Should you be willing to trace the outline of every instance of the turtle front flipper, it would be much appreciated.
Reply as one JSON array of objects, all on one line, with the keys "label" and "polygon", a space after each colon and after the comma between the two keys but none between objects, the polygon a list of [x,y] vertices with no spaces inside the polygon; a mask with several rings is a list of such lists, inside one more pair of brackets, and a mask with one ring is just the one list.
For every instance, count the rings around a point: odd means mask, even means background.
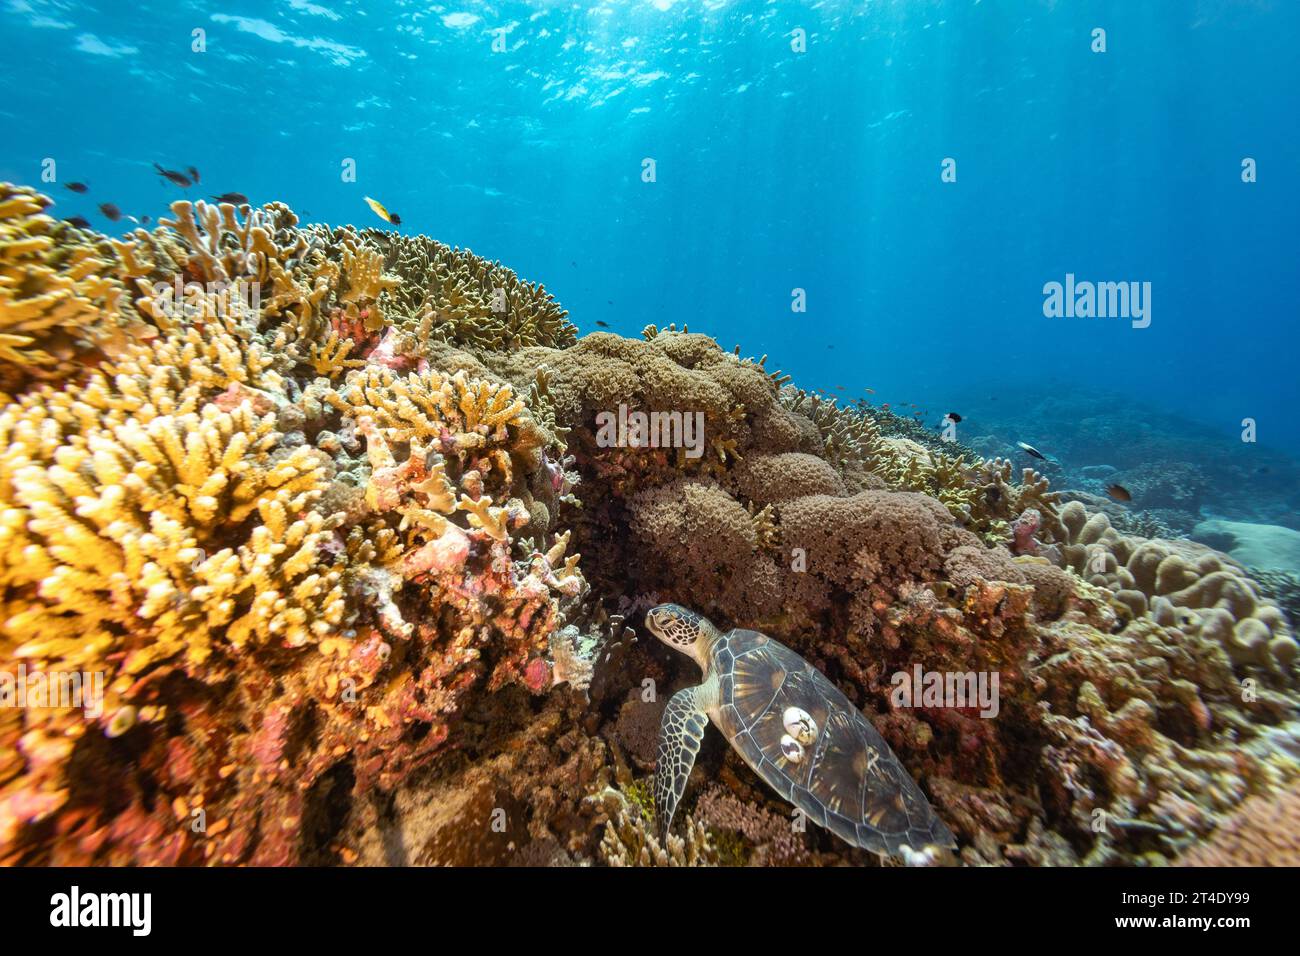
[{"label": "turtle front flipper", "polygon": [[703,735],[708,723],[708,717],[701,707],[698,694],[700,687],[682,689],[670,699],[662,717],[656,764],[654,802],[660,838],[667,836],[677,806],[682,796],[698,753]]}]

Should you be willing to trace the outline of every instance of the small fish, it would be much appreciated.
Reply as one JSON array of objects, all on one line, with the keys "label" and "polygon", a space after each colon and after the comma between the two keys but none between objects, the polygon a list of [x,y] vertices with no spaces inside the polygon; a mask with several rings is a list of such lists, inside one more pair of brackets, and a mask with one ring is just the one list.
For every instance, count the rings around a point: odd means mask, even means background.
[{"label": "small fish", "polygon": [[827,349],[833,349],[835,345],[831,344],[827,344]]},{"label": "small fish", "polygon": [[1043,460],[1047,460],[1045,456],[1034,447],[1022,441],[1017,442],[1018,447],[1031,456]]},{"label": "small fish", "polygon": [[953,412],[946,413],[946,418],[951,421],[955,423],[960,423],[963,419],[961,415],[957,413]]},{"label": "small fish", "polygon": [[122,214],[119,208],[115,205],[111,203],[103,203],[98,208],[101,213],[112,222],[117,222],[122,218]]},{"label": "small fish", "polygon": [[882,409],[886,412],[890,412],[891,408],[891,404],[886,402],[882,404]]},{"label": "small fish", "polygon": [[609,328],[609,324],[601,320],[596,320],[596,325],[602,328]]},{"label": "small fish", "polygon": [[65,219],[64,221],[77,228],[84,229],[90,229],[91,225],[88,220],[81,216],[73,216]]},{"label": "small fish", "polygon": [[842,385],[836,385],[835,388],[842,391],[846,388]]},{"label": "small fish", "polygon": [[609,305],[613,305],[614,304],[612,300],[607,300],[607,304]]},{"label": "small fish", "polygon": [[865,391],[870,394],[875,394],[875,390],[873,388],[867,387],[866,386]]},{"label": "small fish", "polygon": [[153,165],[159,174],[173,183],[184,188],[190,187],[193,182],[182,173],[172,170],[165,169],[155,162]]},{"label": "small fish", "polygon": [[373,212],[386,222],[395,225],[401,225],[401,219],[398,215],[391,213],[381,204],[375,200],[369,197],[363,197]]},{"label": "small fish", "polygon": [[210,197],[219,202],[240,205],[248,203],[248,199],[244,194],[237,192],[228,192]]},{"label": "small fish", "polygon": [[86,193],[88,189],[88,184],[81,182],[73,182],[65,184],[65,188],[75,193],[82,194]]},{"label": "small fish", "polygon": [[147,214],[145,214],[140,217],[140,222],[145,225],[151,224],[151,217]]},{"label": "small fish", "polygon": [[1132,500],[1131,494],[1126,488],[1119,484],[1114,483],[1106,486],[1106,491],[1109,496],[1117,501],[1128,502]]},{"label": "small fish", "polygon": [[196,184],[200,182],[200,178],[199,171],[193,166],[189,166],[187,170],[191,179]]},{"label": "small fish", "polygon": [[576,268],[576,261],[571,261],[571,266]]}]

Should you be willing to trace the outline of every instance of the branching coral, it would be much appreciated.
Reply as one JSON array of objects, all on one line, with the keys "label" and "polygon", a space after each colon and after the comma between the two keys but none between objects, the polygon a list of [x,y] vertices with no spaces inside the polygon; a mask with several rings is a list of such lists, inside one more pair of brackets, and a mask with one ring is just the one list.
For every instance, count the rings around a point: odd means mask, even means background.
[{"label": "branching coral", "polygon": [[[123,343],[82,378],[21,393],[0,413],[0,653],[43,674],[73,670],[106,674],[105,699],[90,723],[74,710],[28,710],[0,721],[0,750],[11,755],[0,779],[0,859],[63,862],[290,862],[299,858],[315,789],[345,771],[356,790],[393,787],[448,746],[461,713],[480,694],[531,681],[564,602],[585,591],[577,556],[550,526],[568,490],[556,491],[546,450],[563,459],[563,444],[500,382],[426,370],[402,377],[396,353],[375,348],[365,321],[395,290],[378,248],[357,238],[334,248],[278,205],[255,210],[178,203],[156,231],[137,230],[92,270],[101,283],[135,284],[140,315],[156,324],[150,340]],[[264,282],[262,298],[227,297],[222,288],[159,286],[171,276],[188,283]],[[45,257],[56,271],[84,237],[54,230]],[[528,525],[544,548],[533,553],[517,536]],[[355,310],[359,338],[341,336]],[[551,507],[529,510],[535,491]],[[10,354],[0,359],[6,374],[17,369]],[[328,380],[352,368],[338,390]]]},{"label": "branching coral", "polygon": [[562,348],[574,343],[576,330],[558,304],[541,286],[522,281],[512,270],[474,255],[470,250],[454,249],[425,236],[409,237],[366,231],[361,235],[385,255],[386,268],[402,279],[402,285],[393,298],[394,319],[421,340],[435,339],[480,349],[507,350],[539,345]]},{"label": "branching coral", "polygon": [[693,818],[688,816],[682,828],[684,835],[668,834],[662,843],[653,830],[653,821],[646,810],[617,790],[609,788],[600,796],[610,815],[600,847],[602,857],[608,865],[618,867],[634,866],[649,867],[692,867],[717,865],[717,852],[706,829]]},{"label": "branching coral", "polygon": [[51,378],[73,374],[79,360],[123,345],[130,333],[138,333],[140,324],[120,314],[125,291],[122,281],[112,274],[113,256],[105,244],[90,243],[88,235],[43,214],[51,200],[27,188],[0,183],[0,363],[4,363],[0,386],[13,389],[30,377]]}]

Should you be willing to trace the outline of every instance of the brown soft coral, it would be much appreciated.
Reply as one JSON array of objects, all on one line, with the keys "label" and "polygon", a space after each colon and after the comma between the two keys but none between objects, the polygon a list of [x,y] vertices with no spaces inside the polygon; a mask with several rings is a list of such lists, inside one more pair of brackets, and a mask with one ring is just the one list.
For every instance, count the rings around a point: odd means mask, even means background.
[{"label": "brown soft coral", "polygon": [[740,494],[751,501],[769,504],[812,495],[844,496],[847,492],[843,479],[826,461],[811,455],[796,452],[783,454],[746,457],[733,471],[733,479]]}]

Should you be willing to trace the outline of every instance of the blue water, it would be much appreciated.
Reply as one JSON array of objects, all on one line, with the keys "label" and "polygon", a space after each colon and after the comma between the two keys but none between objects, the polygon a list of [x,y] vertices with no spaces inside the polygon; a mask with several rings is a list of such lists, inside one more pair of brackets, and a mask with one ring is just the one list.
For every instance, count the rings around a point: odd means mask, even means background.
[{"label": "blue water", "polygon": [[[118,230],[94,210],[99,201],[158,217],[173,199],[236,190],[258,201],[285,200],[312,222],[379,224],[361,201],[368,194],[402,215],[403,227],[498,258],[555,293],[585,333],[601,321],[626,334],[676,321],[770,359],[804,385],[939,407],[996,396],[998,389],[1115,393],[1211,426],[1235,455],[1241,418],[1256,418],[1261,443],[1291,448],[1290,421],[1299,405],[1295,286],[1300,205],[1300,71],[1295,67],[1300,3],[1222,0],[1082,2],[648,2],[593,4],[259,0],[110,4],[5,0],[0,12],[1,178],[39,186],[42,159],[56,159],[59,181],[88,180],[84,198],[52,185],[59,215],[83,214],[105,231]],[[1085,280],[1151,282],[1152,322],[1044,318],[1042,286],[1070,272]],[[186,192],[157,178],[151,164],[200,168],[202,184]],[[1243,157],[1258,161],[1258,182],[1241,182]],[[791,312],[793,289],[806,289],[807,313]],[[941,182],[943,159],[957,160],[957,182]],[[1106,29],[1106,53],[1091,52],[1093,28]],[[341,181],[343,159],[356,160],[357,183]],[[656,161],[656,182],[642,182],[643,159]],[[791,50],[795,29],[807,31],[806,53]],[[206,30],[206,51],[192,52],[194,29]]]}]

